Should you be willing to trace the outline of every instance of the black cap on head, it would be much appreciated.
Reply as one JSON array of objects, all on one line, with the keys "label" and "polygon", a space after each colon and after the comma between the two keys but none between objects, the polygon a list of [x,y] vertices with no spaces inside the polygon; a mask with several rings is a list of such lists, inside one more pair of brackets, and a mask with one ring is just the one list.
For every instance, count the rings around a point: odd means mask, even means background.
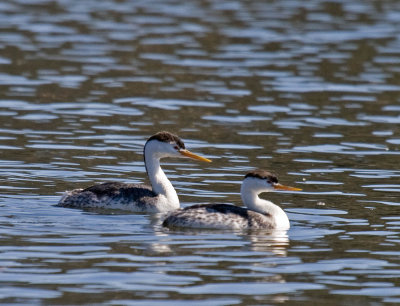
[{"label": "black cap on head", "polygon": [[159,132],[152,136],[146,141],[157,140],[162,142],[171,143],[176,143],[180,149],[185,149],[185,146],[183,142],[178,136],[168,132],[165,131]]},{"label": "black cap on head", "polygon": [[260,169],[256,169],[249,172],[245,175],[245,178],[249,177],[253,177],[261,179],[266,180],[271,183],[278,183],[278,179],[276,175],[274,173],[264,170]]}]

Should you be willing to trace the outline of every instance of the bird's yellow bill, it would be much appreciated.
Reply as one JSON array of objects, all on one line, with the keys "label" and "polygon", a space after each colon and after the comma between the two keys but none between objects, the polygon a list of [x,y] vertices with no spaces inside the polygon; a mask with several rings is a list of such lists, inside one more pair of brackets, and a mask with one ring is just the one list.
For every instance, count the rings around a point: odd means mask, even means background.
[{"label": "bird's yellow bill", "polygon": [[274,189],[278,190],[295,191],[300,191],[303,189],[287,186],[283,185],[278,183],[273,185]]},{"label": "bird's yellow bill", "polygon": [[211,162],[211,160],[206,158],[193,153],[187,150],[180,150],[179,153],[184,156],[194,159],[206,162]]}]

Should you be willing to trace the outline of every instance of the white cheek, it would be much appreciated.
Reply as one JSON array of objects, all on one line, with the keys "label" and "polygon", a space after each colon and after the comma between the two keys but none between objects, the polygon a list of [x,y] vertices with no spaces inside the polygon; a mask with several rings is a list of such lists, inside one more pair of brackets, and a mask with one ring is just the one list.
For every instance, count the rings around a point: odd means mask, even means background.
[{"label": "white cheek", "polygon": [[267,182],[268,181],[263,181],[262,186],[263,184],[263,189],[272,190],[274,190],[274,188],[272,184]]},{"label": "white cheek", "polygon": [[171,146],[168,150],[168,155],[172,157],[184,157],[184,156],[180,154],[178,150]]}]

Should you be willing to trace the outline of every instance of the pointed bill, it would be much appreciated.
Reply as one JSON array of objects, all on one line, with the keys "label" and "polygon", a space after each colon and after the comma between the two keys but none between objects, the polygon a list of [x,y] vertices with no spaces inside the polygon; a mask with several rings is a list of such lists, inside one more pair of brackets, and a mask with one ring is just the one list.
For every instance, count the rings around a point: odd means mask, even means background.
[{"label": "pointed bill", "polygon": [[206,158],[193,153],[185,149],[181,150],[179,150],[179,153],[184,156],[194,159],[206,162],[211,162],[211,160]]},{"label": "pointed bill", "polygon": [[273,186],[275,190],[279,190],[294,191],[300,191],[303,189],[293,187],[287,186],[277,183],[278,184],[274,184]]}]

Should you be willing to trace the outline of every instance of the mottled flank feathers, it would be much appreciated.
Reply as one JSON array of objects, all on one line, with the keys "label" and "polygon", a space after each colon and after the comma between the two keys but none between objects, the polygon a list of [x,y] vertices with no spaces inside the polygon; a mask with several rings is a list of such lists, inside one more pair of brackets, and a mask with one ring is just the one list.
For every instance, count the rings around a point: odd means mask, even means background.
[{"label": "mottled flank feathers", "polygon": [[200,204],[184,208],[171,213],[167,217],[163,222],[163,226],[168,227],[180,227],[203,228],[232,229],[271,229],[275,227],[274,219],[270,215],[258,213],[241,207],[227,204]]},{"label": "mottled flank feathers", "polygon": [[92,186],[85,189],[76,189],[65,193],[58,204],[58,206],[80,208],[106,208],[120,209],[134,211],[148,211],[156,208],[157,207],[151,208],[158,199],[158,196],[152,191],[150,186],[135,184],[129,184],[114,182],[110,182]]}]

